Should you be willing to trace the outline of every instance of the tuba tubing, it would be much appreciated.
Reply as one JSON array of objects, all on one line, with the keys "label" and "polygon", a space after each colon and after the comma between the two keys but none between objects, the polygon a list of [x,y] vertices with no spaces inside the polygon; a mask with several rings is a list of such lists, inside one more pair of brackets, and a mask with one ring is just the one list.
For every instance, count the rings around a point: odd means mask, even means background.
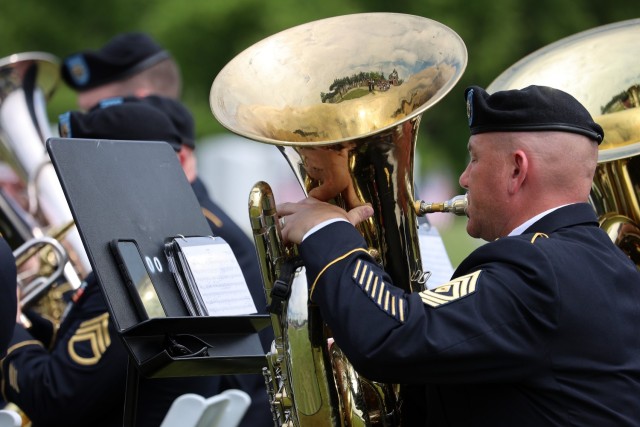
[{"label": "tuba tubing", "polygon": [[20,283],[20,304],[22,309],[29,306],[35,301],[54,284],[60,280],[64,275],[66,266],[69,260],[67,251],[57,240],[51,237],[45,236],[28,240],[13,252],[18,268],[24,265],[32,257],[40,253],[42,249],[47,247],[51,249],[56,259],[52,264],[55,265],[55,270],[45,277],[40,275],[26,283]]},{"label": "tuba tubing", "polygon": [[431,202],[415,201],[416,213],[419,217],[430,213],[450,213],[457,216],[466,216],[467,214],[468,199],[467,194],[462,195],[458,195],[444,202]]}]

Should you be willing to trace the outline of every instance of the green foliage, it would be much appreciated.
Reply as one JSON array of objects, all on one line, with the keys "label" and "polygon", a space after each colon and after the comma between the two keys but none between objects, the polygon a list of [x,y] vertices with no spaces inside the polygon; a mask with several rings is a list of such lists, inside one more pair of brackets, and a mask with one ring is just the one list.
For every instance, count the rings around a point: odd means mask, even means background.
[{"label": "green foliage", "polygon": [[[425,16],[449,26],[461,36],[468,48],[468,66],[460,82],[442,101],[426,112],[423,118],[418,153],[422,158],[421,165],[430,167],[432,154],[458,173],[465,165],[468,133],[462,94],[465,87],[471,84],[486,86],[505,69],[531,52],[564,37],[604,24],[630,19],[637,15],[637,0],[614,0],[606,3],[594,0],[576,0],[563,2],[555,0],[497,0],[476,2],[465,0],[326,0],[321,3],[304,0],[235,0],[231,1],[191,0],[180,2],[169,0],[104,0],[100,2],[61,0],[46,2],[39,0],[3,0],[0,6],[0,57],[27,51],[47,51],[61,58],[78,50],[98,47],[117,32],[136,30],[147,31],[171,51],[181,65],[184,79],[184,101],[194,113],[199,136],[226,131],[214,120],[209,107],[209,90],[216,75],[234,56],[257,41],[293,26],[332,16],[365,12],[394,12]],[[49,112],[53,121],[64,111],[76,108],[74,94],[61,85],[49,103]]]}]

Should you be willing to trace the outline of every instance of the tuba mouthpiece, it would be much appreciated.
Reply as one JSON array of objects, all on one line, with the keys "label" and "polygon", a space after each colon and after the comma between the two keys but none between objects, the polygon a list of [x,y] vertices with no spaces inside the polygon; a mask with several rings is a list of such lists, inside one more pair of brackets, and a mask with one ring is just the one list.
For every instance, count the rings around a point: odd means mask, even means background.
[{"label": "tuba mouthpiece", "polygon": [[431,202],[417,201],[416,204],[417,216],[423,216],[426,214],[440,212],[449,213],[460,216],[463,216],[467,214],[467,205],[468,203],[466,194],[462,195],[458,195],[444,202]]}]

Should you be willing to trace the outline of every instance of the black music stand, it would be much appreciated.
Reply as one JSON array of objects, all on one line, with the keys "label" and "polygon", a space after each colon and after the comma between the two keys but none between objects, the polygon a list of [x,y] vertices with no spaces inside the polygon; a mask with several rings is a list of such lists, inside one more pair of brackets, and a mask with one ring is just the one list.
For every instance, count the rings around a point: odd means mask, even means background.
[{"label": "black music stand", "polygon": [[[66,197],[95,275],[102,289],[113,320],[130,356],[128,383],[125,419],[129,410],[136,411],[138,374],[148,378],[202,376],[261,372],[266,360],[257,332],[271,323],[269,315],[255,315],[220,317],[190,317],[176,286],[163,252],[165,239],[176,236],[210,235],[211,231],[173,149],[166,142],[49,138],[46,146]],[[153,284],[164,306],[167,317],[143,320],[139,317],[109,246],[112,239],[132,239],[136,241],[142,254],[152,260],[157,267],[150,271]],[[208,356],[175,358],[166,348],[166,334],[188,334],[196,336],[214,347]]]}]

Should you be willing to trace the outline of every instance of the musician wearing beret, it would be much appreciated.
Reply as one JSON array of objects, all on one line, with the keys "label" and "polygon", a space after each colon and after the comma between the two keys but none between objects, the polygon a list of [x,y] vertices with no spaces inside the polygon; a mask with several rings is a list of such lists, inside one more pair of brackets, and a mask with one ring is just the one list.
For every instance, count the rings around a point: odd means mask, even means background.
[{"label": "musician wearing beret", "polygon": [[86,50],[68,55],[63,61],[61,67],[61,75],[64,81],[69,87],[77,92],[77,101],[81,110],[87,111],[104,99],[116,96],[144,96],[151,94],[177,99],[181,96],[182,82],[179,67],[172,55],[147,34],[139,32],[130,32],[116,35],[98,50]]},{"label": "musician wearing beret", "polygon": [[[94,276],[91,272],[73,297],[73,301],[55,336],[41,337],[21,325],[16,326],[11,349],[2,364],[3,378],[3,393],[7,400],[19,406],[31,420],[33,427],[50,426],[117,426],[123,424],[128,355],[111,320],[103,294]],[[158,380],[141,380],[136,414],[137,426],[158,426],[175,398],[186,392],[208,395],[217,394],[218,378],[173,378]],[[181,137],[169,118],[159,110],[145,104],[136,109],[128,109],[123,116],[110,114],[108,118],[110,132],[117,132],[128,123],[137,123],[135,132],[126,132],[131,138],[161,140],[180,145]],[[77,136],[90,135],[94,128],[105,126],[97,114],[74,113],[64,114],[60,124],[62,134],[75,132]]]},{"label": "musician wearing beret", "polygon": [[[139,32],[130,32],[116,35],[98,50],[86,50],[69,55],[62,61],[61,74],[66,84],[77,92],[77,99],[80,109],[87,111],[109,98],[120,97],[129,99],[150,97],[148,101],[169,110],[170,116],[181,135],[181,143],[174,146],[183,169],[200,204],[214,235],[221,237],[230,245],[246,279],[259,312],[265,311],[264,295],[258,261],[254,244],[244,232],[218,204],[214,202],[202,180],[198,177],[194,125],[192,117],[183,105],[161,100],[165,98],[177,99],[181,96],[182,82],[179,67],[172,55],[155,40],[147,34]],[[221,389],[240,388],[252,396],[252,403],[240,426],[254,427],[271,425],[271,413],[266,401],[266,393],[262,377],[253,375],[223,376]],[[259,333],[266,352],[269,348],[273,337],[272,328],[266,328]]]},{"label": "musician wearing beret", "polygon": [[488,241],[470,254],[457,268],[449,282],[409,295],[396,286],[367,250],[366,243],[354,225],[372,216],[374,207],[363,205],[346,212],[336,206],[310,198],[298,203],[284,203],[278,207],[284,239],[297,244],[304,261],[312,299],[334,334],[335,340],[359,373],[371,380],[412,385],[423,390],[419,411],[411,410],[406,426],[640,426],[640,363],[640,272],[600,227],[593,207],[588,202],[603,130],[576,99],[564,92],[549,87],[533,86],[490,94],[476,85],[464,91],[471,136],[468,142],[470,160],[458,182],[468,193],[468,234]]},{"label": "musician wearing beret", "polygon": [[[92,272],[73,298],[73,302],[55,337],[41,339],[32,335],[21,325],[16,326],[11,350],[3,362],[4,385],[3,392],[9,402],[13,402],[27,414],[35,427],[50,426],[121,426],[124,418],[128,354],[110,317],[104,295]],[[83,138],[164,141],[173,147],[178,157],[182,145],[193,135],[193,122],[188,111],[176,100],[151,95],[143,98],[112,98],[104,100],[87,113],[73,111],[61,115],[59,123],[60,136],[70,138]],[[208,398],[230,387],[222,383],[222,376],[178,378],[141,379],[137,395],[136,426],[159,426],[176,397],[186,393],[195,393]],[[243,422],[252,422],[255,416],[270,423],[270,413],[262,375],[244,375],[237,381],[252,398],[252,411]],[[257,308],[264,310],[266,303],[260,282],[250,282],[247,275],[247,282]],[[273,336],[263,339],[268,343]]]},{"label": "musician wearing beret", "polygon": [[[139,32],[130,32],[117,35],[98,50],[86,50],[68,55],[63,61],[61,67],[61,76],[68,86],[77,92],[77,99],[80,109],[87,111],[106,99],[116,97],[145,97],[151,95],[175,99],[181,96],[182,82],[179,67],[172,55],[147,34]],[[181,164],[211,226],[214,234],[221,237],[230,244],[249,282],[262,283],[254,246],[250,239],[222,208],[212,200],[206,187],[197,175],[197,161],[195,151],[195,131],[191,115],[187,112],[188,118],[182,112],[177,112],[189,134],[183,133],[184,140],[178,151]]]}]

